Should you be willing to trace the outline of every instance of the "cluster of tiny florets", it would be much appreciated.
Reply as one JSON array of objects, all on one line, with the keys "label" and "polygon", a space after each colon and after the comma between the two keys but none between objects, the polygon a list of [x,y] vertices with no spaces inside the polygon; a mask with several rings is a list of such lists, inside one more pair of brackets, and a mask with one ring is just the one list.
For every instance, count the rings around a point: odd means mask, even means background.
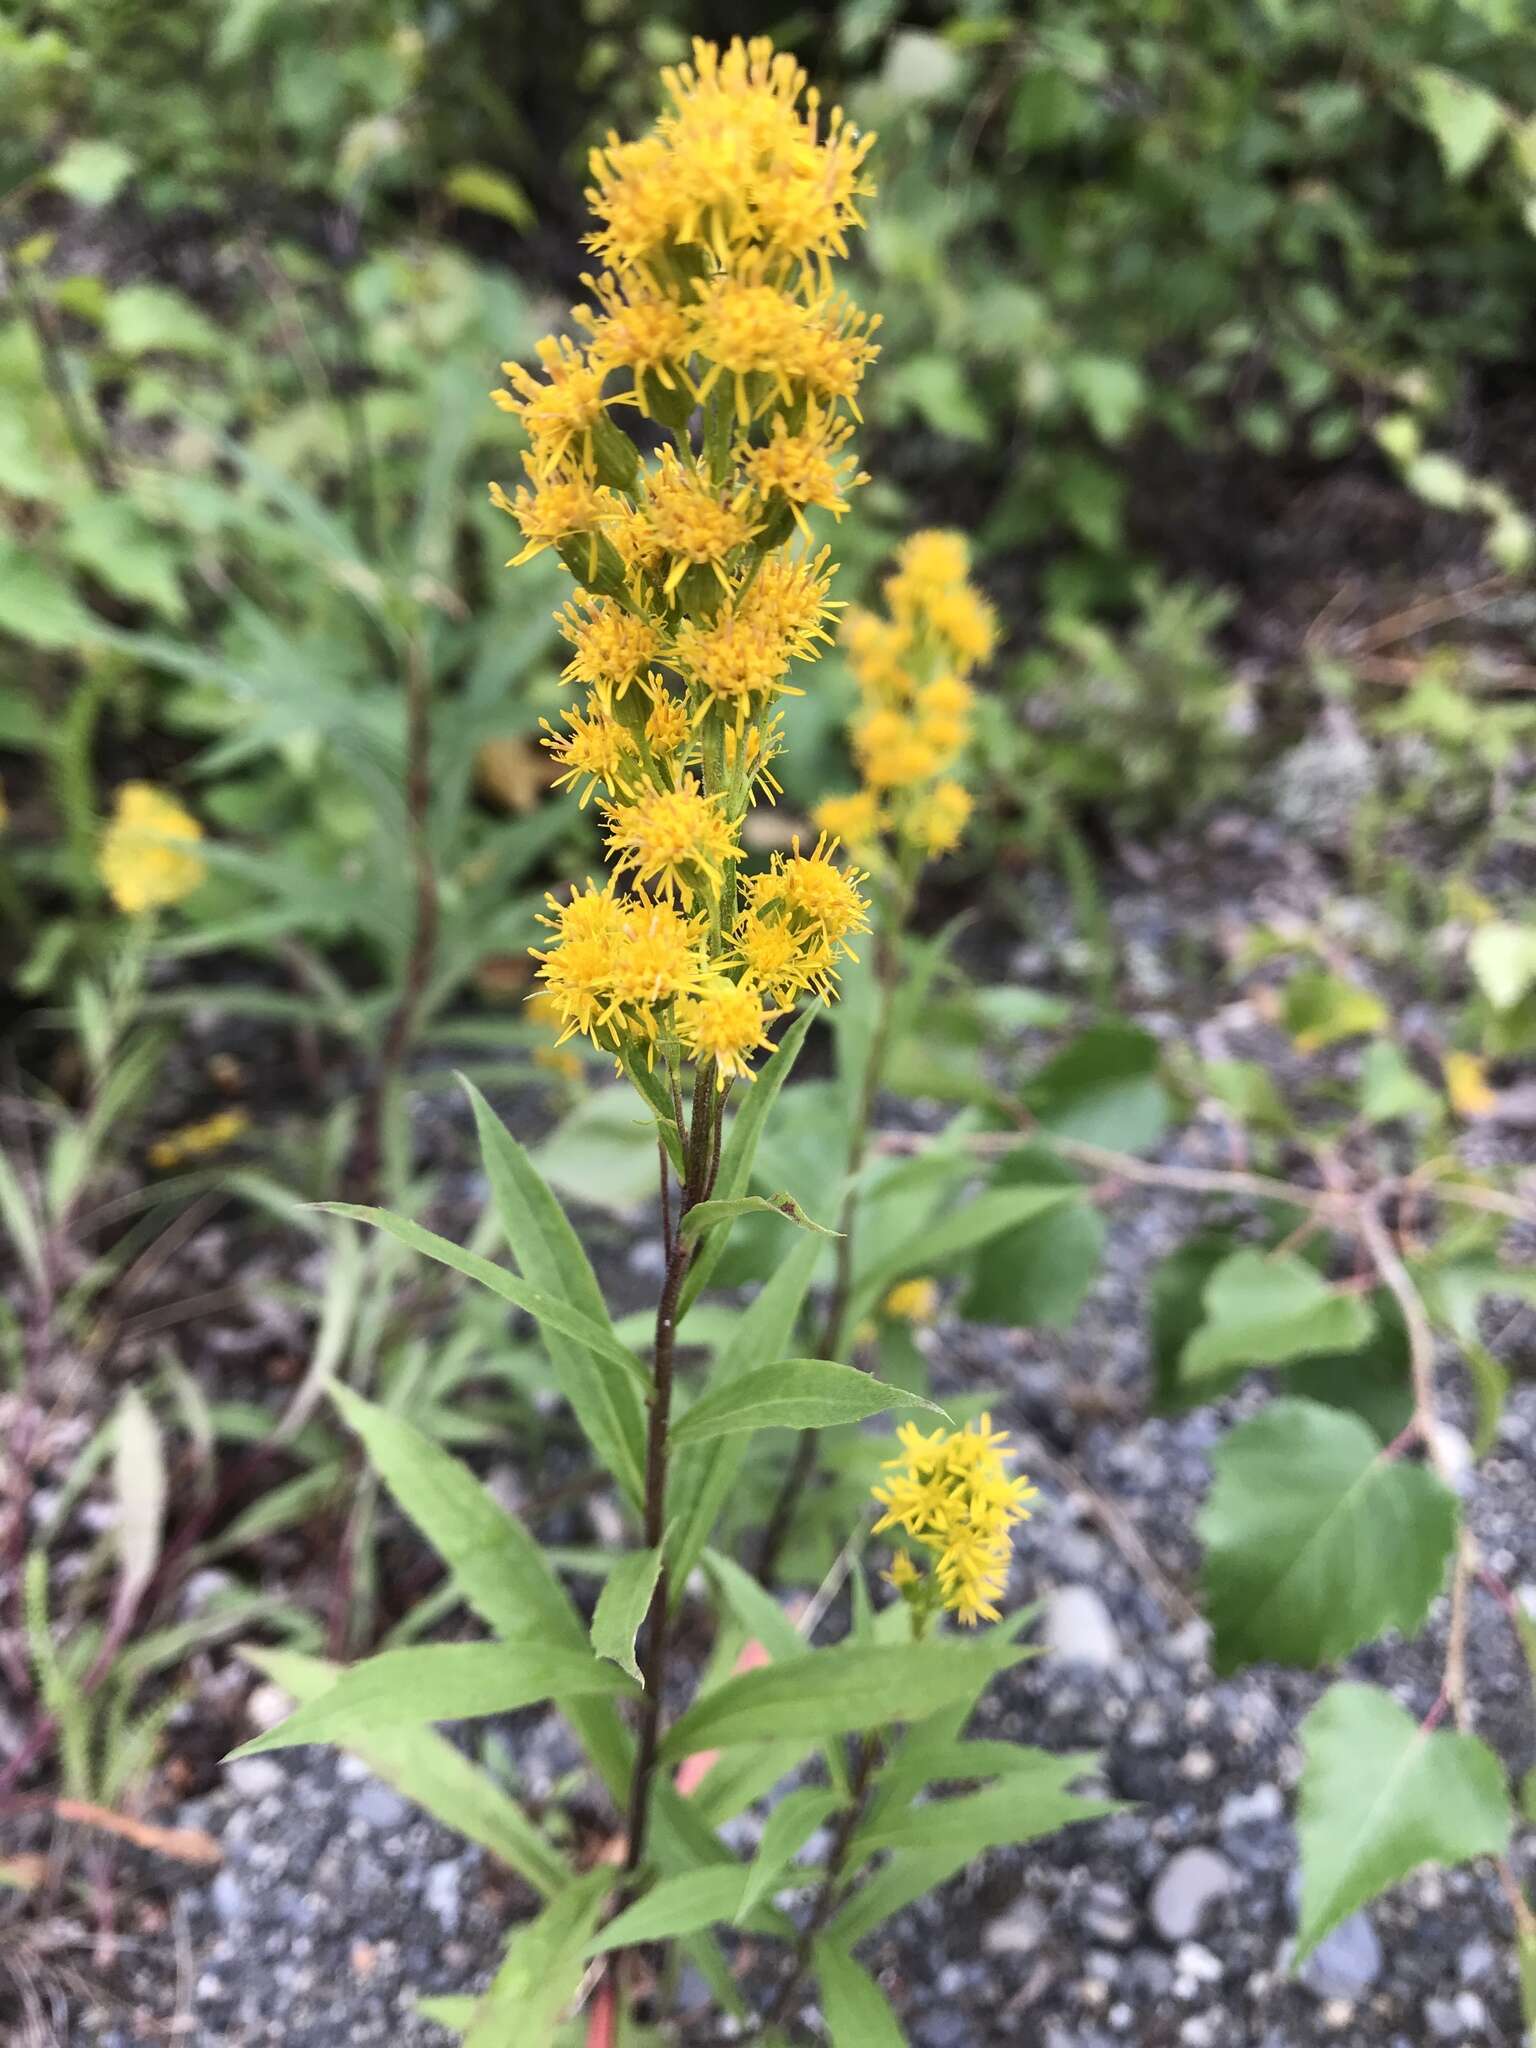
[{"label": "cluster of tiny florets", "polygon": [[798,64],[757,38],[694,46],[693,62],[662,73],[668,103],[649,134],[594,149],[587,197],[597,225],[586,241],[600,265],[571,334],[540,343],[535,367],[510,362],[495,401],[527,434],[523,483],[490,493],[523,536],[514,563],[554,548],[578,586],[556,621],[572,652],[563,676],[584,694],[543,731],[561,785],[600,815],[614,879],[550,907],[551,941],[536,950],[544,1000],[565,1038],[579,1032],[618,1056],[677,1052],[714,1065],[722,1084],[747,1074],[772,1022],[808,991],[827,996],[865,921],[856,872],[838,864],[830,838],[754,879],[739,874],[742,822],[750,804],[778,793],[779,698],[798,693],[791,670],[821,654],[839,608],[829,596],[834,564],[810,533],[816,512],[839,518],[863,476],[849,447],[875,327],[831,281],[870,188],[864,165],[870,144],[835,110],[826,115]]},{"label": "cluster of tiny florets", "polygon": [[994,651],[997,627],[990,607],[970,580],[967,544],[956,532],[926,531],[913,535],[898,553],[896,568],[884,583],[885,612],[854,609],[846,613],[840,638],[860,691],[860,708],[848,731],[862,786],[855,791],[826,798],[817,811],[817,823],[871,860],[885,848],[911,860],[939,856],[959,846],[974,803],[956,768],[972,737],[975,694],[969,677]]},{"label": "cluster of tiny florets", "polygon": [[1013,1527],[1028,1518],[1036,1489],[1024,1477],[1010,1477],[1005,1466],[1014,1454],[1006,1432],[993,1430],[988,1415],[956,1432],[937,1429],[927,1437],[916,1424],[904,1424],[898,1431],[902,1454],[882,1466],[892,1476],[872,1491],[884,1511],[874,1527],[875,1534],[898,1528],[933,1560],[930,1577],[905,1550],[897,1553],[889,1578],[917,1612],[928,1612],[941,1605],[968,1626],[1001,1618],[996,1604],[1007,1586]]}]

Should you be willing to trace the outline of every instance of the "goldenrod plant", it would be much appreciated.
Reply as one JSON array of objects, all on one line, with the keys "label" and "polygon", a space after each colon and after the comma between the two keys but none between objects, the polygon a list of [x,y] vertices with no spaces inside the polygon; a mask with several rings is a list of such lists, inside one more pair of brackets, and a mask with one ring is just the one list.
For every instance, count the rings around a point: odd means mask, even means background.
[{"label": "goldenrod plant", "polygon": [[[779,1938],[786,1954],[767,1995],[764,2041],[797,2018],[812,1971],[835,2038],[858,2010],[897,2026],[851,1948],[888,1914],[991,1842],[1025,1839],[1104,1806],[1069,1791],[1083,1759],[1028,1755],[1005,1795],[975,1791],[944,1802],[946,1855],[902,1880],[902,1855],[869,1885],[873,1860],[908,1847],[910,1796],[927,1783],[985,1782],[999,1761],[958,1739],[981,1688],[1022,1656],[1023,1610],[1003,1619],[1011,1536],[1031,1489],[1006,1473],[1007,1435],[981,1422],[903,1439],[900,1475],[881,1491],[904,1531],[898,1597],[878,1612],[861,1596],[844,1641],[812,1648],[824,1601],[804,1633],[711,1539],[758,1429],[827,1427],[932,1402],[826,1357],[784,1357],[829,1234],[792,1199],[749,1193],[755,1150],[795,1055],[869,926],[864,872],[827,833],[750,869],[741,842],[748,807],[773,793],[780,705],[830,632],[832,561],[808,522],[841,512],[857,474],[848,444],[874,343],[835,275],[870,191],[868,139],[819,102],[796,63],[760,40],[695,46],[693,62],[664,74],[668,108],[639,142],[608,141],[592,157],[595,275],[572,337],[540,346],[541,375],[510,364],[500,402],[528,432],[524,484],[495,496],[524,534],[517,560],[554,548],[578,586],[560,616],[579,698],[546,739],[577,802],[598,806],[612,868],[550,898],[537,959],[541,1006],[615,1060],[655,1125],[664,1269],[647,1362],[622,1341],[580,1241],[525,1150],[471,1089],[493,1200],[520,1275],[386,1210],[342,1208],[483,1284],[537,1322],[564,1395],[626,1507],[634,1544],[605,1559],[596,1608],[581,1610],[536,1542],[447,1452],[385,1407],[336,1391],[388,1490],[434,1544],[495,1640],[390,1649],[342,1673],[287,1653],[259,1657],[305,1704],[249,1749],[329,1739],[353,1746],[432,1804],[431,1776],[452,1770],[455,1816],[488,1835],[469,1767],[425,1725],[553,1699],[570,1719],[613,1806],[617,1853],[585,1875],[505,1793],[494,1793],[494,1845],[547,1901],[464,2024],[471,2047],[543,2048],[586,1999],[598,2030],[616,2024],[669,1945],[680,1942],[738,2029],[748,2015],[716,1929]],[[739,1218],[765,1214],[784,1232],[784,1256],[694,1380],[678,1371],[679,1329]],[[913,550],[924,637],[941,646],[933,606],[964,586],[959,543],[942,536]],[[675,1653],[679,1610],[708,1589],[716,1611],[715,1652],[703,1676]],[[759,1854],[744,1863],[717,1829],[782,1785]],[[963,687],[946,652],[942,739],[933,767],[963,738]],[[774,1900],[809,1883],[814,1903],[797,1923]],[[827,1846],[815,1868],[794,1860],[823,1823]],[[667,2014],[676,1976],[664,1962],[660,2003]],[[851,1564],[869,1515],[849,1525]]]}]

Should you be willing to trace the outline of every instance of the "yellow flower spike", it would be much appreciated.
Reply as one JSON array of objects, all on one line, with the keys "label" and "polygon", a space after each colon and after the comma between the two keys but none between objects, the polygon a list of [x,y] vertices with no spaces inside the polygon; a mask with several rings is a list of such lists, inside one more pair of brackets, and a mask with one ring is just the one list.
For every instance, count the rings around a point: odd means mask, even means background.
[{"label": "yellow flower spike", "polygon": [[974,808],[973,797],[960,783],[950,780],[938,783],[910,809],[902,821],[902,836],[932,858],[954,851],[959,845]]},{"label": "yellow flower spike", "polygon": [[[774,1018],[805,994],[833,995],[838,967],[868,919],[859,881],[826,841],[756,877],[740,874],[740,830],[749,804],[780,792],[771,767],[783,745],[777,699],[798,692],[793,665],[819,658],[838,615],[828,549],[785,545],[813,505],[837,513],[860,476],[848,442],[876,325],[834,287],[832,275],[870,187],[863,166],[870,146],[836,110],[826,114],[795,61],[758,38],[720,48],[696,42],[691,62],[663,75],[668,101],[649,133],[628,142],[611,135],[589,158],[595,269],[569,335],[542,342],[534,365],[509,364],[497,404],[528,432],[523,485],[491,495],[523,532],[518,562],[553,547],[578,585],[557,618],[571,652],[563,676],[587,697],[543,727],[559,786],[600,810],[613,880],[547,906],[536,999],[566,1038],[578,1032],[617,1057],[699,1062],[724,1086],[747,1075]],[[628,433],[636,411],[658,421],[670,440]]]},{"label": "yellow flower spike", "polygon": [[871,847],[878,838],[883,822],[879,799],[871,789],[825,797],[812,814],[819,830],[857,851]]},{"label": "yellow flower spike", "polygon": [[117,790],[114,814],[104,831],[96,869],[118,909],[132,915],[178,903],[199,887],[207,874],[203,862],[185,849],[203,839],[203,827],[172,797],[149,783],[133,780]]},{"label": "yellow flower spike", "polygon": [[989,1415],[957,1432],[937,1430],[927,1437],[915,1424],[904,1424],[897,1433],[903,1454],[882,1467],[894,1476],[871,1489],[874,1498],[884,1511],[873,1527],[875,1535],[898,1527],[932,1557],[942,1603],[965,1627],[1000,1619],[998,1603],[1006,1589],[1014,1527],[1031,1516],[1028,1504],[1037,1493],[1027,1480],[1010,1478],[1005,1467],[1014,1454],[1007,1432],[993,1430]]}]

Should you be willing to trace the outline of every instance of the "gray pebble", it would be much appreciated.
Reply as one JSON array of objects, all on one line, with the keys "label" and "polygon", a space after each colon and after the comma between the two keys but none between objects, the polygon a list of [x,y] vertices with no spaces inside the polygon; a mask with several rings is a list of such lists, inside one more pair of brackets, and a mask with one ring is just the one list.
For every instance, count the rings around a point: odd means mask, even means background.
[{"label": "gray pebble", "polygon": [[448,1858],[430,1865],[427,1871],[422,1896],[427,1909],[434,1914],[447,1933],[456,1933],[461,1915],[461,1891],[462,1869],[458,1859]]},{"label": "gray pebble", "polygon": [[1372,1924],[1363,1912],[1356,1912],[1327,1935],[1310,1954],[1299,1972],[1300,1981],[1318,1997],[1359,1999],[1376,1982],[1382,1967],[1382,1948]]},{"label": "gray pebble", "polygon": [[990,1955],[1029,1954],[1038,1946],[1046,1931],[1047,1917],[1042,1907],[1032,1899],[1024,1898],[1019,1901],[1010,1912],[991,1921],[984,1931],[982,1939],[984,1948]]},{"label": "gray pebble", "polygon": [[282,1765],[266,1754],[238,1759],[227,1766],[226,1775],[229,1784],[244,1800],[257,1800],[279,1790],[287,1783],[287,1773]]},{"label": "gray pebble", "polygon": [[1233,1832],[1254,1825],[1278,1821],[1284,1814],[1284,1798],[1279,1786],[1272,1784],[1262,1784],[1250,1791],[1234,1793],[1228,1796],[1221,1807],[1220,1824],[1223,1832]]},{"label": "gray pebble", "polygon": [[219,1919],[227,1925],[235,1922],[243,1917],[245,1910],[245,1896],[239,1880],[231,1869],[224,1867],[217,1872],[210,1888],[210,1898]]},{"label": "gray pebble", "polygon": [[351,1802],[352,1816],[371,1828],[382,1829],[398,1826],[406,1817],[409,1810],[406,1801],[389,1787],[377,1781],[371,1781],[360,1789]]},{"label": "gray pebble", "polygon": [[1047,1649],[1062,1661],[1107,1670],[1120,1663],[1122,1653],[1118,1631],[1101,1596],[1089,1586],[1071,1585],[1053,1589],[1045,1598],[1044,1637]]},{"label": "gray pebble", "polygon": [[1184,1941],[1201,1930],[1214,1907],[1234,1890],[1239,1878],[1234,1866],[1220,1853],[1202,1846],[1179,1851],[1166,1865],[1156,1881],[1148,1902],[1149,1915],[1161,1939],[1171,1944]]}]

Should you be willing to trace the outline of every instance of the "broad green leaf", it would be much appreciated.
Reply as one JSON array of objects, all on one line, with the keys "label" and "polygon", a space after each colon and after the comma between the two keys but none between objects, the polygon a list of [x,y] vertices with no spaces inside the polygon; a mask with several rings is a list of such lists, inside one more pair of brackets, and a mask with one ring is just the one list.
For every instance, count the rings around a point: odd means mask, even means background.
[{"label": "broad green leaf", "polygon": [[906,1645],[841,1645],[817,1651],[786,1664],[773,1664],[733,1677],[693,1705],[673,1726],[662,1743],[662,1761],[675,1761],[695,1751],[741,1743],[784,1740],[804,1736],[815,1739],[924,1716],[953,1699],[971,1695],[992,1676],[1032,1653],[1014,1643],[939,1641]]},{"label": "broad green leaf", "polygon": [[736,1916],[739,1925],[759,1901],[778,1888],[790,1864],[819,1826],[837,1809],[838,1795],[821,1787],[803,1786],[790,1791],[770,1810],[756,1856],[750,1867]]},{"label": "broad green leaf", "polygon": [[1134,1153],[1155,1143],[1166,1126],[1170,1110],[1169,1096],[1159,1077],[1162,1053],[1157,1040],[1139,1028],[1116,1022],[1097,1026],[1083,1033],[1043,1066],[1021,1090],[1021,1100],[1045,1130],[1062,1136]]},{"label": "broad green leaf", "polygon": [[1140,370],[1133,361],[1118,357],[1072,354],[1065,364],[1065,382],[1088,416],[1099,439],[1114,445],[1125,439],[1146,404],[1147,386]]},{"label": "broad green leaf", "polygon": [[138,282],[114,292],[107,304],[103,337],[113,350],[129,357],[160,351],[199,356],[217,356],[227,347],[227,338],[184,296],[166,286]]},{"label": "broad green leaf", "polygon": [[[385,1729],[350,1740],[345,1746],[379,1777],[446,1826],[487,1849],[542,1896],[549,1898],[572,1880],[560,1856],[496,1780],[469,1761],[453,1744],[429,1727]],[[318,1699],[338,1681],[342,1667],[297,1652],[245,1646],[240,1654],[302,1704]]]},{"label": "broad green leaf", "polygon": [[618,1948],[645,1942],[672,1939],[740,1918],[748,1871],[738,1863],[662,1878],[645,1896],[616,1916],[585,1947],[588,1958]]},{"label": "broad green leaf", "polygon": [[502,1963],[466,2034],[465,2048],[552,2048],[560,2017],[576,1996],[583,1976],[585,1947],[617,1878],[612,1870],[598,1869],[581,1878],[556,1897],[537,1918],[514,1931]]},{"label": "broad green leaf", "polygon": [[1352,1683],[1333,1686],[1307,1716],[1300,1731],[1305,1758],[1298,1807],[1302,1886],[1296,1957],[1303,1960],[1326,1934],[1364,1904],[1426,1862],[1455,1864],[1477,1856],[1504,1854],[1511,1830],[1510,1800],[1500,1762],[1479,1737],[1445,1731],[1428,1732],[1389,1695],[1377,1687]]},{"label": "broad green leaf", "polygon": [[1158,1413],[1179,1412],[1209,1397],[1212,1390],[1189,1387],[1180,1376],[1180,1362],[1185,1346],[1204,1321],[1204,1293],[1211,1276],[1231,1255],[1234,1241],[1228,1232],[1205,1232],[1187,1241],[1153,1267],[1148,1284],[1148,1340],[1153,1370],[1153,1407]]},{"label": "broad green leaf", "polygon": [[685,1241],[691,1242],[705,1231],[721,1225],[727,1225],[746,1214],[765,1214],[774,1216],[824,1237],[838,1237],[840,1233],[817,1222],[806,1214],[795,1199],[786,1192],[771,1197],[749,1196],[698,1203],[688,1210],[682,1221],[681,1234]]},{"label": "broad green leaf", "polygon": [[1350,1352],[1318,1354],[1287,1366],[1287,1394],[1354,1413],[1368,1424],[1382,1444],[1391,1443],[1410,1422],[1414,1406],[1409,1342],[1400,1307],[1388,1291],[1380,1288],[1369,1298],[1376,1323],[1366,1343]]},{"label": "broad green leaf", "polygon": [[1400,1048],[1387,1039],[1370,1043],[1361,1061],[1360,1108],[1365,1118],[1372,1123],[1433,1116],[1441,1110],[1441,1095],[1413,1070]]},{"label": "broad green leaf", "polygon": [[1037,1750],[1031,1762],[1012,1769],[1004,1781],[980,1792],[894,1807],[858,1831],[850,1853],[859,1858],[885,1850],[933,1852],[963,1851],[969,1859],[989,1848],[1036,1839],[1073,1821],[1096,1818],[1122,1809],[1118,1802],[1078,1795],[1067,1790],[1069,1783],[1095,1767],[1097,1760],[1090,1752],[1056,1757]]},{"label": "broad green leaf", "polygon": [[950,1211],[881,1258],[859,1277],[849,1321],[854,1325],[902,1279],[915,1272],[932,1272],[1051,1210],[1082,1199],[1081,1187],[1056,1185],[990,1186],[967,1203]]},{"label": "broad green leaf", "polygon": [[893,1408],[921,1408],[951,1420],[939,1406],[923,1397],[889,1386],[862,1371],[821,1359],[804,1358],[779,1361],[759,1368],[729,1384],[702,1395],[672,1427],[671,1440],[675,1447],[764,1428],[823,1428],[856,1421]]},{"label": "broad green leaf", "polygon": [[[1072,1322],[1100,1267],[1106,1227],[1099,1211],[1088,1202],[1071,1202],[1034,1218],[997,1237],[979,1251],[971,1265],[969,1286],[958,1311],[966,1321],[1032,1328],[1065,1328]],[[993,1187],[1029,1183],[1081,1187],[1075,1171],[1044,1147],[1027,1146],[1008,1156],[994,1176]]]},{"label": "broad green leaf", "polygon": [[1232,1432],[1213,1454],[1215,1482],[1198,1524],[1205,1546],[1205,1606],[1214,1630],[1213,1666],[1224,1674],[1242,1663],[1269,1661],[1309,1668],[1341,1657],[1392,1627],[1411,1634],[1419,1627],[1442,1584],[1458,1528],[1458,1502],[1429,1471],[1399,1460],[1385,1460],[1369,1427],[1355,1416],[1307,1401],[1281,1400]]},{"label": "broad green leaf", "polygon": [[433,1644],[383,1652],[347,1669],[323,1695],[231,1754],[238,1757],[315,1742],[349,1743],[380,1730],[505,1712],[547,1699],[627,1693],[632,1689],[628,1678],[589,1652],[546,1648],[526,1640],[513,1643]]},{"label": "broad green leaf", "polygon": [[814,1943],[813,1964],[820,1986],[822,2008],[830,2042],[837,2048],[905,2048],[905,2038],[880,1988],[864,1969],[834,1940],[823,1936]]},{"label": "broad green leaf", "polygon": [[1232,1254],[1212,1271],[1204,1291],[1205,1322],[1186,1342],[1180,1360],[1180,1376],[1190,1385],[1232,1369],[1279,1365],[1311,1355],[1352,1351],[1366,1343],[1373,1330],[1372,1312],[1362,1296],[1336,1291],[1301,1257],[1244,1249]]},{"label": "broad green leaf", "polygon": [[[795,1019],[747,1092],[724,1140],[712,1198],[731,1201],[747,1193],[759,1143],[770,1114],[814,1021],[822,1013],[820,1004],[810,1004]],[[701,1241],[682,1292],[679,1310],[680,1321],[704,1289],[725,1247],[727,1232],[721,1227]]]},{"label": "broad green leaf", "polygon": [[[591,1264],[568,1218],[525,1151],[510,1134],[472,1083],[462,1083],[473,1107],[483,1158],[498,1216],[517,1264],[536,1288],[564,1298],[578,1312],[612,1336],[608,1312]],[[564,1395],[601,1459],[635,1503],[642,1497],[645,1428],[642,1391],[604,1367],[613,1362],[591,1345],[558,1334],[545,1340]]]},{"label": "broad green leaf", "polygon": [[1411,73],[1422,120],[1435,139],[1448,177],[1455,183],[1467,177],[1486,156],[1508,123],[1505,107],[1495,94],[1454,72],[1432,65],[1419,65]]},{"label": "broad green leaf", "polygon": [[355,1205],[331,1203],[320,1205],[331,1213],[370,1223],[420,1252],[482,1284],[538,1321],[562,1390],[604,1462],[637,1501],[643,1492],[641,1453],[643,1438],[642,1401],[647,1382],[639,1361],[619,1343],[605,1323],[589,1316],[564,1296],[524,1282],[492,1262],[390,1212]]},{"label": "broad green leaf", "polygon": [[1201,1063],[1200,1078],[1205,1089],[1249,1125],[1276,1130],[1288,1130],[1293,1120],[1269,1070],[1255,1061],[1221,1060]]},{"label": "broad green leaf", "polygon": [[1282,1000],[1283,1021],[1299,1053],[1311,1053],[1350,1037],[1378,1033],[1387,1027],[1389,1019],[1384,1003],[1370,991],[1323,970],[1307,970],[1293,976],[1284,989]]},{"label": "broad green leaf", "polygon": [[635,1639],[649,1608],[661,1566],[662,1550],[658,1547],[628,1553],[619,1560],[605,1582],[596,1607],[591,1628],[592,1649],[601,1658],[610,1659],[643,1685],[643,1678],[634,1656]]},{"label": "broad green leaf", "polygon": [[[785,1351],[822,1249],[817,1239],[808,1237],[795,1242],[774,1274],[762,1287],[725,1345],[718,1352],[710,1376],[710,1388],[718,1392]],[[723,1438],[678,1453],[671,1472],[668,1511],[676,1531],[672,1551],[674,1582],[680,1591],[705,1548],[738,1475],[749,1440],[740,1436]]]},{"label": "broad green leaf", "polygon": [[80,204],[91,208],[105,205],[114,198],[134,167],[134,157],[120,143],[109,139],[80,137],[68,145],[47,174],[47,182]]},{"label": "broad green leaf", "polygon": [[1467,961],[1482,991],[1495,1010],[1512,1010],[1536,984],[1536,924],[1521,924],[1499,920],[1482,925],[1473,933],[1467,948]]},{"label": "broad green leaf", "polygon": [[33,549],[24,549],[9,540],[0,539],[0,633],[9,634],[29,645],[44,649],[62,649],[91,644],[96,634],[96,621],[75,595],[68,582],[51,571]]}]

